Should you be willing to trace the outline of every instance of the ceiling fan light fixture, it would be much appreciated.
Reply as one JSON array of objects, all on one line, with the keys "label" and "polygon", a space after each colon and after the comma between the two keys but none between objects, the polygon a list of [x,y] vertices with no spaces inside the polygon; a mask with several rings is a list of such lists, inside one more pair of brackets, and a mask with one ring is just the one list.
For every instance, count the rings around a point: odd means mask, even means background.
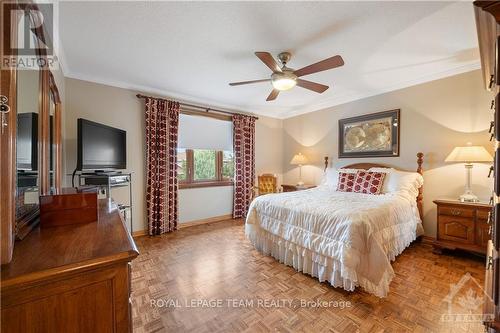
[{"label": "ceiling fan light fixture", "polygon": [[296,86],[297,82],[296,83],[297,78],[298,77],[293,74],[284,72],[286,73],[276,73],[272,74],[271,81],[274,88],[278,90],[283,91],[289,90]]},{"label": "ceiling fan light fixture", "polygon": [[297,70],[287,67],[287,65],[291,58],[290,52],[282,52],[278,55],[278,59],[281,65],[278,64],[272,55],[268,52],[255,52],[255,54],[272,72],[271,79],[264,79],[229,83],[230,86],[237,86],[262,82],[271,81],[273,89],[265,101],[272,101],[276,99],[281,91],[289,90],[297,85],[303,88],[320,94],[325,92],[329,87],[325,85],[302,79],[301,77],[308,75],[333,69],[344,65],[344,61],[340,55],[336,55],[307,66],[301,68]]}]

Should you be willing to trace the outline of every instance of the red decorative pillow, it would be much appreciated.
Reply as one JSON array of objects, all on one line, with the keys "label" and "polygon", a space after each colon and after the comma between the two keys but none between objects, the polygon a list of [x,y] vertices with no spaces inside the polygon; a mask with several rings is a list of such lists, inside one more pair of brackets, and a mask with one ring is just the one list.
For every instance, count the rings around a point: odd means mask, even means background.
[{"label": "red decorative pillow", "polygon": [[355,181],[354,180],[353,192],[359,193],[372,194],[377,195],[381,193],[383,187],[383,183],[386,175],[386,173],[379,172],[361,171],[357,171]]},{"label": "red decorative pillow", "polygon": [[342,172],[340,170],[338,178],[337,191],[346,192],[353,192],[353,188],[355,179],[356,177],[356,173],[352,173]]}]

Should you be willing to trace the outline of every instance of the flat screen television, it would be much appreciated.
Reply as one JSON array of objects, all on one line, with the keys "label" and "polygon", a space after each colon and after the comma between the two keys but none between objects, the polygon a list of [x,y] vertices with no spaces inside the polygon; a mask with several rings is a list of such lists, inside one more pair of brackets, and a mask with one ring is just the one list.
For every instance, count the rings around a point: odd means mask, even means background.
[{"label": "flat screen television", "polygon": [[77,121],[77,129],[78,133],[77,142],[77,170],[114,170],[126,168],[126,131],[101,124],[84,119],[79,118]]}]

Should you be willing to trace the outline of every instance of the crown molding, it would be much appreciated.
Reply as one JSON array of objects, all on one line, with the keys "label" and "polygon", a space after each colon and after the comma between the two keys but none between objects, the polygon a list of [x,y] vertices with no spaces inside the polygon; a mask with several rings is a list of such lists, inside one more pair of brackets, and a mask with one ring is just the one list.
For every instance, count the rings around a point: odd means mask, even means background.
[{"label": "crown molding", "polygon": [[180,102],[191,103],[205,106],[208,108],[215,108],[230,112],[240,112],[250,114],[261,115],[273,118],[277,118],[264,113],[259,113],[243,108],[227,104],[222,104],[210,99],[203,99],[188,95],[150,87],[146,86],[128,83],[123,81],[98,78],[89,75],[67,71],[66,78],[75,79],[104,85],[129,90],[135,93],[141,93],[151,95],[157,95],[157,96],[176,100]]},{"label": "crown molding", "polygon": [[59,47],[57,55],[57,59],[59,64],[59,70],[60,70],[64,77],[68,77],[68,75],[66,59],[64,50],[61,44],[62,43],[59,43]]},{"label": "crown molding", "polygon": [[429,74],[417,78],[399,82],[389,86],[373,91],[368,91],[364,93],[350,93],[330,98],[321,102],[310,105],[311,106],[296,108],[296,109],[280,113],[278,116],[281,119],[286,119],[313,112],[322,110],[336,106],[363,99],[395,91],[417,85],[457,75],[476,70],[481,68],[481,63],[478,61],[472,63],[460,66],[447,70]]},{"label": "crown molding", "polygon": [[425,75],[415,79],[402,81],[375,91],[370,91],[359,93],[350,93],[333,97],[323,101],[307,106],[271,113],[268,111],[257,111],[250,108],[240,107],[227,104],[222,104],[216,101],[204,99],[192,96],[146,86],[133,84],[121,81],[104,79],[80,73],[70,72],[65,63],[62,64],[66,69],[64,73],[64,77],[92,82],[109,86],[150,94],[176,99],[182,102],[193,103],[221,109],[231,112],[241,112],[263,116],[282,120],[344,104],[358,100],[379,95],[428,82],[456,75],[475,70],[480,69],[480,62],[478,61],[447,70]]}]

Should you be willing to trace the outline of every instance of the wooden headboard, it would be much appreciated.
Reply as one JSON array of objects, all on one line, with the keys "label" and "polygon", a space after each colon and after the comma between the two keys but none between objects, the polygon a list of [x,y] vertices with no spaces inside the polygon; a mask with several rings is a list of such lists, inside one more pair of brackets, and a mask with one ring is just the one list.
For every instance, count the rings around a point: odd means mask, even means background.
[{"label": "wooden headboard", "polygon": [[[390,166],[382,164],[374,163],[356,163],[348,165],[341,167],[345,168],[367,170],[374,167],[391,168],[402,171],[407,171],[409,170],[404,170]],[[423,220],[423,185],[419,189],[419,193],[416,199],[418,209],[421,220]],[[422,167],[424,154],[420,152],[416,154],[417,160],[416,158],[417,165],[416,172],[422,175],[423,171]],[[329,164],[329,160],[328,156],[325,156],[324,161],[324,166],[325,170],[327,169]]]}]

